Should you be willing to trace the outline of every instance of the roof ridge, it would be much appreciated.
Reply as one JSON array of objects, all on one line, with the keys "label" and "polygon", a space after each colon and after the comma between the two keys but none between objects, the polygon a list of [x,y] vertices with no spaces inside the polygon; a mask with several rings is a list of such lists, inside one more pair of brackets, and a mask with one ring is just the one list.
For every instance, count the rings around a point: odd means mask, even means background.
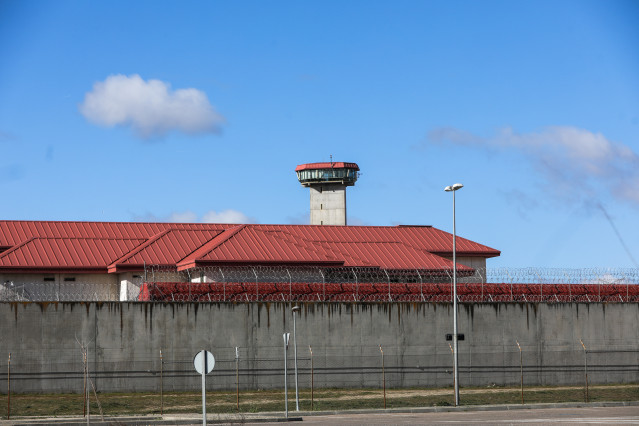
[{"label": "roof ridge", "polygon": [[229,227],[195,250],[181,260],[176,265],[179,271],[192,264],[194,265],[197,259],[209,253],[217,248],[227,241],[242,230],[246,228],[247,224],[241,224],[234,227]]},{"label": "roof ridge", "polygon": [[16,251],[22,247],[26,246],[27,244],[36,239],[38,238],[36,237],[32,237],[2,252],[0,252],[0,259],[4,258],[4,257],[13,252]]},{"label": "roof ridge", "polygon": [[145,248],[148,247],[162,237],[172,231],[171,227],[161,232],[156,234],[150,238],[146,239],[146,241],[139,245],[134,248],[127,253],[122,256],[111,263],[107,268],[109,271],[113,268],[116,268],[118,264],[138,253]]}]

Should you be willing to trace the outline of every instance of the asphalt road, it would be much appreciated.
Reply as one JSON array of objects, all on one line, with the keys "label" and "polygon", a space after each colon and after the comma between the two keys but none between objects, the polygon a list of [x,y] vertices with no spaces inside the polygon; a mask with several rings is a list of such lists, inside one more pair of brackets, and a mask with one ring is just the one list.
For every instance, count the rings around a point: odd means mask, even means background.
[{"label": "asphalt road", "polygon": [[576,425],[594,424],[615,425],[639,425],[639,406],[630,406],[628,407],[604,407],[570,408],[528,409],[506,411],[473,411],[429,413],[399,413],[351,414],[340,414],[320,416],[304,416],[300,426],[313,424],[354,425],[400,425],[404,424],[455,425],[538,425],[553,424]]}]

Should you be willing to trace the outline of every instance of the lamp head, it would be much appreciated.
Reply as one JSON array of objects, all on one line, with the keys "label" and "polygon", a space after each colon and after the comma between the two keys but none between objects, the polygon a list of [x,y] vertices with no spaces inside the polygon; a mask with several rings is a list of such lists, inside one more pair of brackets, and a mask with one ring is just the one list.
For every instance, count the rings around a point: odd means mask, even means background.
[{"label": "lamp head", "polygon": [[300,306],[297,305],[292,308],[293,313],[299,312],[300,310]]},{"label": "lamp head", "polygon": [[445,191],[448,192],[455,191],[464,187],[463,186],[461,183],[456,183],[456,184],[449,186],[445,187]]}]

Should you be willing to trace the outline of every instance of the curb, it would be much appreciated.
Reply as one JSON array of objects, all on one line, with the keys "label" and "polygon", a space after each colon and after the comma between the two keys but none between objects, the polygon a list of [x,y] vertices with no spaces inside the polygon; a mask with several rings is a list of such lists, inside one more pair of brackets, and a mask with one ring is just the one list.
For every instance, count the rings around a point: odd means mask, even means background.
[{"label": "curb", "polygon": [[[473,405],[454,407],[429,407],[386,409],[371,409],[332,411],[295,412],[295,417],[283,417],[281,413],[258,413],[246,416],[237,416],[229,415],[228,419],[221,415],[216,418],[207,418],[207,423],[214,424],[270,423],[282,423],[303,421],[303,417],[359,414],[376,414],[383,413],[388,414],[461,412],[484,411],[507,411],[561,408],[623,407],[628,406],[639,406],[639,401],[626,401],[622,402],[560,403],[526,404],[490,405]],[[182,415],[177,414],[164,416],[141,416],[105,417],[104,421],[93,418],[90,424],[97,425],[192,425],[201,423],[201,417],[196,415]],[[39,417],[37,418],[21,418],[9,420],[0,420],[0,425],[44,425],[53,424],[63,426],[76,426],[87,425],[85,417],[69,417],[55,418]]]}]

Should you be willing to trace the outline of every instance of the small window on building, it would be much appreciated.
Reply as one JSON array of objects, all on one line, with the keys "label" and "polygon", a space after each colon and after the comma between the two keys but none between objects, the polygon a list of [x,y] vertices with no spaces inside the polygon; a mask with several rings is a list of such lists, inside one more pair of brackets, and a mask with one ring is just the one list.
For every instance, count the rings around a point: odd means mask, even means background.
[{"label": "small window on building", "polygon": [[140,275],[133,275],[132,278],[135,279],[139,279],[143,277]]},{"label": "small window on building", "polygon": [[44,277],[44,281],[47,282],[55,282],[55,278],[53,277]]},{"label": "small window on building", "polygon": [[65,277],[64,280],[66,282],[75,282],[76,280],[76,278],[74,277]]},{"label": "small window on building", "polygon": [[320,210],[323,210],[323,204],[320,204]]}]

